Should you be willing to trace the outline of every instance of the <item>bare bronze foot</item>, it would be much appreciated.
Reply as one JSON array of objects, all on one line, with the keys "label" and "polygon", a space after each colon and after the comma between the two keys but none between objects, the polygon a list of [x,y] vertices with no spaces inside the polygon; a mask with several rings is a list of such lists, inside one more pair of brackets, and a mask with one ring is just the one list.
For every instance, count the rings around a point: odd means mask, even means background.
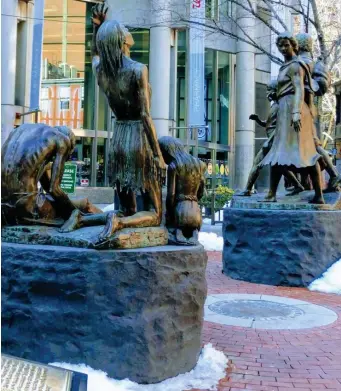
[{"label": "bare bronze foot", "polygon": [[86,200],[86,204],[83,212],[86,213],[90,214],[94,214],[103,213],[103,211],[102,210],[98,208],[94,205],[87,199]]},{"label": "bare bronze foot", "polygon": [[273,203],[277,202],[276,196],[269,195],[262,201],[258,201],[260,202]]},{"label": "bare bronze foot", "polygon": [[341,190],[341,177],[339,174],[339,176],[332,178],[329,181],[328,186],[323,192],[323,193],[340,192]]},{"label": "bare bronze foot", "polygon": [[286,194],[286,196],[293,196],[299,194],[301,192],[305,191],[304,187],[302,185],[301,187],[297,187],[293,189],[293,190]]},{"label": "bare bronze foot", "polygon": [[103,230],[100,234],[98,238],[98,242],[96,243],[100,243],[103,242],[107,240],[117,231],[121,228],[121,225],[120,220],[116,213],[113,211],[108,213],[107,218],[106,224]]},{"label": "bare bronze foot", "polygon": [[323,198],[324,197],[314,196],[313,199],[312,199],[308,202],[311,204],[325,204],[325,202]]},{"label": "bare bronze foot", "polygon": [[234,195],[238,196],[250,196],[252,195],[250,190],[245,190],[237,194]]},{"label": "bare bronze foot", "polygon": [[63,225],[59,230],[59,232],[64,233],[72,232],[73,231],[81,227],[80,223],[81,217],[81,213],[79,209],[75,209],[72,213],[70,217]]}]

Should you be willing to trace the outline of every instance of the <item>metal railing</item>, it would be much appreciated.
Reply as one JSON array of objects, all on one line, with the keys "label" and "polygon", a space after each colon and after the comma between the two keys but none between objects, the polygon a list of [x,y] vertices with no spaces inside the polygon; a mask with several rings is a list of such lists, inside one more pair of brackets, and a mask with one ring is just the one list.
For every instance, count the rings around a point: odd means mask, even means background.
[{"label": "metal railing", "polygon": [[[192,145],[193,149],[193,154],[196,158],[198,155],[198,146],[199,148],[198,131],[199,129],[203,129],[207,130],[210,128],[206,125],[190,125],[188,126],[170,127],[169,130],[172,136],[173,137],[178,138],[183,141],[186,149],[189,153],[189,149]],[[185,133],[185,137],[178,137],[177,132],[184,131]]]}]

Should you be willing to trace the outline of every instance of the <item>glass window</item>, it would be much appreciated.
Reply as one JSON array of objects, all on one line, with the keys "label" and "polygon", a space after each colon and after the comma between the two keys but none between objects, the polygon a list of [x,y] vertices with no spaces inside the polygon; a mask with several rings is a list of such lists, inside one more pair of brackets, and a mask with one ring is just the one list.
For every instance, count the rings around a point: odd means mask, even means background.
[{"label": "glass window", "polygon": [[206,0],[205,3],[205,15],[207,19],[214,19],[215,15],[215,10],[217,2],[217,0]]},{"label": "glass window", "polygon": [[219,142],[223,144],[228,144],[229,134],[229,112],[230,90],[230,55],[229,53],[218,51],[218,95],[217,99],[218,105],[217,115],[218,119],[218,132],[217,137]]},{"label": "glass window", "polygon": [[[185,103],[186,101],[186,31],[178,31],[178,36],[177,59],[177,127],[185,127],[186,109]],[[175,136],[179,138],[180,134],[178,130]]]},{"label": "glass window", "polygon": [[70,88],[68,87],[60,87],[59,91],[60,95],[59,94],[60,105],[60,109],[63,110],[69,110],[70,108]]},{"label": "glass window", "polygon": [[44,87],[46,88],[41,88],[40,101],[40,108],[42,112],[47,113],[49,108],[49,88]]},{"label": "glass window", "polygon": [[205,94],[204,98],[205,102],[204,109],[205,107],[204,119],[205,117],[205,124],[209,127],[206,131],[201,133],[200,141],[211,141],[211,132],[213,113],[212,99],[213,91],[213,57],[214,51],[211,49],[205,49],[205,83],[204,88]]},{"label": "glass window", "polygon": [[43,62],[41,99],[41,110],[40,121],[48,124],[52,126],[59,125],[65,125],[74,128],[83,128],[83,117],[84,105],[82,102],[82,89],[84,85],[85,35],[85,24],[86,6],[84,3],[71,0],[65,2],[52,0],[45,0],[44,19]]},{"label": "glass window", "polygon": [[149,64],[149,57],[150,39],[150,35],[149,30],[143,29],[129,28],[134,40],[135,44],[131,47],[130,56],[133,60],[144,64],[148,66]]},{"label": "glass window", "polygon": [[232,16],[232,2],[229,0],[219,0],[219,15],[220,19],[224,20],[224,18],[231,16]]}]

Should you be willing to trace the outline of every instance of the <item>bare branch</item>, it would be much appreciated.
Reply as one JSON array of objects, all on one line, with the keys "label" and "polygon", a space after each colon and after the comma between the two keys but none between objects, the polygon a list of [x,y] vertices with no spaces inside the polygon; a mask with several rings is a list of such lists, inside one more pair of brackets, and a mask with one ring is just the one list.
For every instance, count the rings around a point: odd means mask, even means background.
[{"label": "bare branch", "polygon": [[315,26],[320,47],[321,55],[322,58],[325,63],[327,62],[327,52],[324,34],[320,21],[316,0],[308,0],[308,3],[311,4],[315,22]]},{"label": "bare branch", "polygon": [[[305,13],[303,6],[302,9],[300,9],[296,8],[296,7],[286,3],[281,0],[267,0],[269,1],[273,4],[278,5],[280,5],[293,11],[298,14],[303,16],[303,17],[307,18],[306,11]],[[315,28],[315,20],[309,17],[308,20]]]},{"label": "bare branch", "polygon": [[283,20],[279,15],[269,0],[263,0],[263,1],[267,6],[271,12],[272,16],[281,24],[285,31],[289,30],[288,29],[288,28]]}]

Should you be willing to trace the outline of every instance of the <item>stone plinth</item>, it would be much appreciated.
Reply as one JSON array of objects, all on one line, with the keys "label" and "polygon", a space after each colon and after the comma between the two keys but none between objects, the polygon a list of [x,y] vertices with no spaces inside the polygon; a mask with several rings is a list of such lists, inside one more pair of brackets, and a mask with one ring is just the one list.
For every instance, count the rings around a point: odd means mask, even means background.
[{"label": "stone plinth", "polygon": [[[233,207],[225,209],[224,214],[223,235],[224,239],[223,262],[223,270],[225,274],[235,279],[264,284],[287,286],[308,286],[313,280],[317,278],[341,257],[341,210],[317,210],[315,205],[310,208],[304,204],[300,210],[300,203],[294,203],[290,210],[290,203],[284,204],[283,209],[280,209],[281,203],[272,204],[258,203],[252,198],[236,197],[232,203]],[[261,207],[259,208],[251,208],[252,203]],[[332,197],[339,199],[339,195],[334,194]],[[259,194],[259,198],[265,196]],[[264,209],[267,204],[268,209]]]},{"label": "stone plinth", "polygon": [[168,230],[164,227],[128,228],[117,232],[107,241],[100,244],[96,244],[99,235],[105,226],[99,226],[82,228],[69,233],[60,233],[56,228],[44,226],[22,226],[6,226],[1,231],[1,238],[3,242],[23,244],[55,245],[60,246],[66,246],[82,248],[111,249],[109,248],[128,249],[146,247],[163,246],[168,244]]},{"label": "stone plinth", "polygon": [[45,363],[56,362],[85,363],[96,369],[101,369],[116,379],[128,378],[141,383],[154,383],[190,370],[195,366],[201,349],[201,334],[203,322],[203,310],[207,290],[205,276],[207,257],[202,246],[184,247],[167,246],[134,250],[98,250],[80,248],[2,243],[2,351],[8,354]]},{"label": "stone plinth", "polygon": [[341,210],[341,192],[328,193],[324,194],[325,204],[320,205],[318,204],[310,204],[309,202],[314,196],[314,191],[305,191],[293,196],[287,196],[284,194],[278,194],[276,203],[263,202],[267,194],[261,193],[255,194],[250,197],[246,197],[234,196],[231,202],[231,207],[235,208],[248,209],[277,210],[324,210],[328,211],[333,210]]}]

